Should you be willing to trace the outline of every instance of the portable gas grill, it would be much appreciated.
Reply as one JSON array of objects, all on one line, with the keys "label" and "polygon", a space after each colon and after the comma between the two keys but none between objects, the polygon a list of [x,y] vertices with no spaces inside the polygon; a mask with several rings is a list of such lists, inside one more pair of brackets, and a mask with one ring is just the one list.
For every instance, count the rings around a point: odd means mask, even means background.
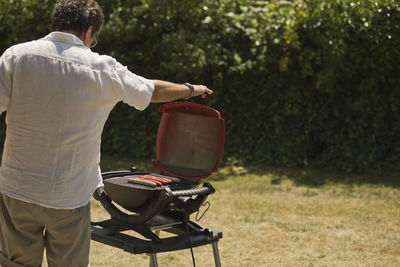
[{"label": "portable gas grill", "polygon": [[[219,112],[207,106],[186,102],[176,102],[163,105],[160,110],[162,115],[157,134],[156,155],[153,165],[160,173],[139,172],[135,167],[125,171],[114,171],[103,173],[104,187],[98,188],[94,194],[94,198],[100,201],[111,217],[108,221],[92,222],[92,240],[125,250],[130,253],[136,254],[147,253],[150,257],[150,266],[158,266],[156,253],[186,249],[211,244],[213,249],[214,261],[216,266],[220,266],[220,261],[217,243],[222,236],[222,232],[205,228],[190,220],[190,215],[199,211],[200,207],[210,203],[206,202],[208,195],[216,192],[209,182],[200,183],[218,169],[223,152],[225,133],[225,124]],[[159,238],[159,231],[173,233],[171,237]],[[140,238],[128,234],[126,230],[133,230],[144,238]]]}]

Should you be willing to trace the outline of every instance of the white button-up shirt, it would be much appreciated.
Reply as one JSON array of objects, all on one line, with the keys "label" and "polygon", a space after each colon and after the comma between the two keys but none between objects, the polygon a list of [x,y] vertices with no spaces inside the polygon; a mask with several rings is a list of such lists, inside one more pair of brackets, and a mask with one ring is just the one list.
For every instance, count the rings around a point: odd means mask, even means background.
[{"label": "white button-up shirt", "polygon": [[0,112],[7,111],[6,119],[7,127],[0,174],[0,192],[14,198],[52,208],[70,209],[82,206],[88,203],[95,189],[103,184],[99,167],[101,134],[108,115],[117,102],[122,101],[142,111],[149,105],[154,88],[154,81],[135,75],[111,57],[97,54],[84,45],[80,39],[69,33],[53,32],[42,39],[13,46],[4,52],[0,59]]}]

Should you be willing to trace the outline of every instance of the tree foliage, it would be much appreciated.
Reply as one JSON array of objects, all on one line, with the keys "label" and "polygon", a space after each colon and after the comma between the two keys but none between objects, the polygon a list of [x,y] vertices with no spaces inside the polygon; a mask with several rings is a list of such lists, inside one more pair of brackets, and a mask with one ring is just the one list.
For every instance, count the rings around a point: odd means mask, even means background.
[{"label": "tree foliage", "polygon": [[[107,17],[96,52],[112,55],[136,73],[151,78],[206,84],[215,91],[208,104],[221,111],[227,126],[225,160],[297,167],[305,166],[331,168],[336,170],[398,174],[400,170],[400,121],[399,117],[400,105],[399,66],[397,62],[400,57],[400,3],[395,0],[294,0],[290,1],[220,0],[98,0]],[[160,115],[157,110],[160,105],[153,105],[144,112],[136,112],[123,104],[118,104],[110,116],[103,135],[103,151],[110,153],[123,153],[138,157],[150,157],[154,155],[156,129]],[[31,1],[0,0],[1,37],[0,49],[3,50],[14,43],[39,38],[47,32],[50,13],[55,0]]]}]

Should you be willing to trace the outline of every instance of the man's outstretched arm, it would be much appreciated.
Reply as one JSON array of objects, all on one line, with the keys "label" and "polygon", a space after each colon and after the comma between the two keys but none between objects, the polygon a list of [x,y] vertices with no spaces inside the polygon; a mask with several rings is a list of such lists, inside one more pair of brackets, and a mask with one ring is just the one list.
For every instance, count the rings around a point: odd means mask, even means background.
[{"label": "man's outstretched arm", "polygon": [[211,94],[214,92],[203,85],[179,84],[171,82],[158,80],[154,80],[154,91],[152,97],[151,102],[155,103],[162,102],[168,102],[183,98],[187,98],[194,97],[201,95],[205,98],[207,94]]}]

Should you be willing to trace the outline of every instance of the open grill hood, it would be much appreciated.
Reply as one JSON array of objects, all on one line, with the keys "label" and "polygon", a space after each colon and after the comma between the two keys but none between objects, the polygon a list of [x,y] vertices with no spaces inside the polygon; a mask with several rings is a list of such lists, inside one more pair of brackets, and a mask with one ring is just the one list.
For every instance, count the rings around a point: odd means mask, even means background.
[{"label": "open grill hood", "polygon": [[154,167],[158,169],[161,174],[174,176],[199,182],[203,179],[207,178],[218,169],[223,152],[225,131],[225,124],[219,112],[207,106],[188,102],[178,102],[163,105],[160,110],[163,114],[158,129],[156,148],[156,158],[153,162]]}]

